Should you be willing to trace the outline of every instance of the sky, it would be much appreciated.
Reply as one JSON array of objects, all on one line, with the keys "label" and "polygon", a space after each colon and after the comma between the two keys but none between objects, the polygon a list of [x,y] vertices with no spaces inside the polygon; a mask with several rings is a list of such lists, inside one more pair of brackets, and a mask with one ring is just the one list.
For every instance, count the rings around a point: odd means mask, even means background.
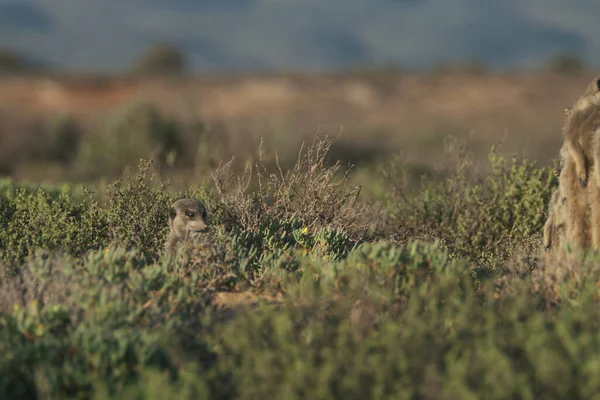
[{"label": "sky", "polygon": [[392,64],[409,69],[430,68],[451,61],[481,61],[491,68],[504,69],[538,68],[556,54],[566,52],[578,54],[590,65],[600,65],[600,1],[596,0],[0,0],[0,47],[14,49],[28,56],[62,69],[116,72],[128,69],[148,46],[158,42],[172,42],[186,53],[194,70],[315,70],[349,68],[360,66]]}]

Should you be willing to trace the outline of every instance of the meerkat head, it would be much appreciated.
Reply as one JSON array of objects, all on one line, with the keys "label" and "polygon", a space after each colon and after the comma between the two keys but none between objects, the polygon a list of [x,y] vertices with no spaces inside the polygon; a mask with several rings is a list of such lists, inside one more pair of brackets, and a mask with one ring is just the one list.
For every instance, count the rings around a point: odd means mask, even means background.
[{"label": "meerkat head", "polygon": [[208,216],[205,206],[197,199],[188,198],[178,200],[171,205],[169,212],[169,220],[170,234],[173,239],[184,240],[198,235],[198,234],[207,232],[209,228]]},{"label": "meerkat head", "polygon": [[575,104],[569,111],[565,110],[565,113],[568,115],[573,114],[573,112],[584,111],[591,107],[600,106],[600,73],[589,83],[583,95],[579,98]]}]

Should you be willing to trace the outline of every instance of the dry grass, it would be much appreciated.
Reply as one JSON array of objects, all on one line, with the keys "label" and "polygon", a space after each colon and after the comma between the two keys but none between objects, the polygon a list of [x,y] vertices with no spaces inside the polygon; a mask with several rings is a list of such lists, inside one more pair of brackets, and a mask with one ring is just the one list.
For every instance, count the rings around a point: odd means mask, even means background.
[{"label": "dry grass", "polygon": [[329,153],[336,139],[327,138],[320,140],[317,136],[309,146],[302,144],[296,162],[292,169],[283,171],[276,153],[275,158],[276,169],[270,171],[265,164],[265,156],[260,146],[258,162],[253,166],[249,164],[241,177],[231,172],[231,161],[222,165],[214,172],[213,177],[217,191],[232,223],[244,229],[257,230],[265,219],[284,220],[299,219],[310,231],[325,227],[342,228],[359,235],[363,234],[367,227],[361,224],[361,217],[366,211],[365,207],[357,202],[360,191],[360,187],[350,185],[348,181],[351,165],[345,168],[341,161],[330,162]]}]

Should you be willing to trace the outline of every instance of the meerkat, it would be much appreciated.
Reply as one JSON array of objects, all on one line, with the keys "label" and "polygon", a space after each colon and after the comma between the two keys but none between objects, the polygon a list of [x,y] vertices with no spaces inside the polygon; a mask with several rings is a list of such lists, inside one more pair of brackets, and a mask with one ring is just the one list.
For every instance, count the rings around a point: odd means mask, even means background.
[{"label": "meerkat", "polygon": [[[565,109],[565,113],[567,117],[565,125],[563,129],[569,147],[569,151],[573,159],[576,176],[581,186],[585,188],[587,186],[589,178],[589,170],[597,154],[590,154],[590,150],[594,148],[596,132],[600,126],[600,74],[589,83],[584,93],[575,103],[571,108]],[[596,173],[600,176],[600,170]]]},{"label": "meerkat", "polygon": [[595,156],[595,161],[590,171],[595,178],[595,182],[586,189],[584,189],[587,201],[585,209],[587,213],[586,218],[591,229],[589,236],[591,236],[589,239],[594,250],[600,250],[600,137],[600,128],[595,133],[595,138],[596,143],[594,145]]},{"label": "meerkat", "polygon": [[544,233],[543,235],[544,247],[547,252],[552,249],[556,249],[564,245],[566,232],[566,227],[569,221],[569,215],[565,197],[563,193],[563,188],[565,185],[565,178],[568,177],[568,173],[565,173],[566,164],[566,160],[568,156],[568,143],[564,143],[560,150],[560,164],[558,169],[554,171],[554,175],[559,178],[559,186],[552,194],[548,206],[548,215],[547,220],[544,226]]},{"label": "meerkat", "polygon": [[565,110],[566,122],[563,128],[565,139],[561,152],[561,162],[563,166],[563,171],[560,176],[559,185],[567,203],[568,222],[567,227],[567,237],[573,246],[580,250],[590,247],[600,248],[600,205],[598,201],[600,194],[600,77],[598,74],[590,83],[583,94],[570,109]]},{"label": "meerkat", "polygon": [[209,222],[206,208],[203,203],[196,199],[190,198],[187,198],[178,200],[171,204],[169,211],[169,223],[170,232],[165,245],[166,250],[172,253],[176,248],[178,244],[185,242],[196,237],[200,234],[208,232],[209,226]]},{"label": "meerkat", "polygon": [[556,251],[560,251],[565,244],[566,225],[568,221],[568,215],[566,203],[566,199],[561,192],[560,188],[557,188],[552,194],[549,204],[549,211],[547,220],[544,229],[544,247],[547,252],[555,253]]}]

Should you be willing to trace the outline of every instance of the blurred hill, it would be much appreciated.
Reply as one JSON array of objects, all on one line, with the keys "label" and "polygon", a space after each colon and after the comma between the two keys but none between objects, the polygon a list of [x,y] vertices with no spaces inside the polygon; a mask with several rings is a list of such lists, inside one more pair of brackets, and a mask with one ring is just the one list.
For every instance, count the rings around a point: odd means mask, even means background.
[{"label": "blurred hill", "polygon": [[320,75],[259,75],[239,77],[151,78],[65,77],[6,77],[0,80],[0,114],[6,120],[49,120],[66,113],[85,123],[91,122],[131,103],[141,101],[155,104],[162,112],[182,120],[199,120],[226,125],[236,135],[268,135],[272,132],[298,140],[311,137],[318,131],[336,135],[342,126],[344,140],[359,147],[402,150],[417,160],[435,156],[442,146],[444,137],[451,135],[469,139],[473,146],[483,149],[490,144],[504,139],[504,151],[521,153],[544,162],[557,156],[564,117],[563,110],[574,102],[593,75],[572,76],[546,73],[525,73],[506,75],[478,75],[454,72],[417,75],[394,72]]},{"label": "blurred hill", "polygon": [[0,47],[10,47],[62,69],[79,70],[122,71],[132,63],[140,49],[158,41],[175,42],[190,58],[190,68],[200,71],[232,71],[310,69],[338,69],[360,64],[394,63],[404,68],[421,69],[443,62],[475,58],[495,69],[537,68],[557,52],[574,51],[587,62],[596,65],[600,62],[600,38],[596,16],[600,13],[600,3],[588,0],[541,0],[484,2],[476,0],[331,0],[326,2],[314,0],[291,1],[237,0],[232,1],[152,0],[107,1],[21,0],[0,0]]}]

